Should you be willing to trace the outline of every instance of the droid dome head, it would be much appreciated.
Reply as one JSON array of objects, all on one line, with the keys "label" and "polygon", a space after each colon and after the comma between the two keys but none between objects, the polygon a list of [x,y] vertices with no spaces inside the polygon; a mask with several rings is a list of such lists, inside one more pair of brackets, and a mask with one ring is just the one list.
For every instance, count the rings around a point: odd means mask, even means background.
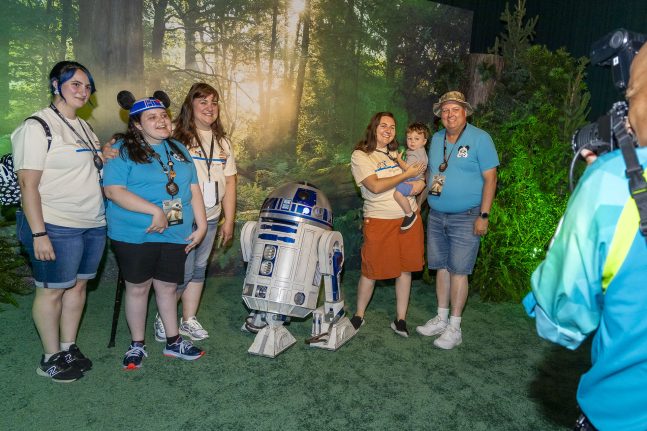
[{"label": "droid dome head", "polygon": [[260,212],[261,219],[287,222],[290,223],[303,223],[313,225],[327,230],[331,230],[333,225],[333,216],[330,204],[326,196],[318,188],[311,184],[304,182],[298,182],[296,183],[288,183],[277,188],[265,199]]}]

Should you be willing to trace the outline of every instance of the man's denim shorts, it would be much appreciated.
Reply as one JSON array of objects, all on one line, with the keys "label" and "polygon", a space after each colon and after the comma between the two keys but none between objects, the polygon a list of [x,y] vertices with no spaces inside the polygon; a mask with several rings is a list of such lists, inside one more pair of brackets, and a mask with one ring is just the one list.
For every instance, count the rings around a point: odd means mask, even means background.
[{"label": "man's denim shorts", "polygon": [[429,269],[447,269],[451,274],[466,275],[472,274],[480,243],[480,236],[474,234],[474,224],[480,213],[480,207],[476,207],[462,213],[444,213],[429,209],[427,232],[427,257]]},{"label": "man's denim shorts", "polygon": [[45,223],[45,229],[52,244],[56,258],[52,261],[44,261],[35,259],[32,233],[26,218],[22,212],[17,212],[16,225],[18,239],[23,245],[29,256],[32,268],[32,272],[36,287],[55,288],[69,288],[74,286],[78,279],[91,279],[95,278],[99,264],[103,255],[106,241],[106,227],[86,228],[76,228],[66,227]]}]

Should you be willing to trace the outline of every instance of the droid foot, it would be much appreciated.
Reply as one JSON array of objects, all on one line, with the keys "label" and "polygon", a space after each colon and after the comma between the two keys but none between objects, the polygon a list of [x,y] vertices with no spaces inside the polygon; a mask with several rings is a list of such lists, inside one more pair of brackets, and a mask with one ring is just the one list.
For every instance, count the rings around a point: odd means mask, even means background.
[{"label": "droid foot", "polygon": [[328,328],[327,332],[323,332],[305,341],[312,347],[316,347],[335,351],[356,335],[357,331],[351,321],[348,317],[344,317],[332,325],[324,323],[322,329]]},{"label": "droid foot", "polygon": [[276,326],[268,325],[260,330],[256,336],[252,345],[248,350],[248,353],[273,358],[296,343],[296,340],[284,326],[280,325]]}]

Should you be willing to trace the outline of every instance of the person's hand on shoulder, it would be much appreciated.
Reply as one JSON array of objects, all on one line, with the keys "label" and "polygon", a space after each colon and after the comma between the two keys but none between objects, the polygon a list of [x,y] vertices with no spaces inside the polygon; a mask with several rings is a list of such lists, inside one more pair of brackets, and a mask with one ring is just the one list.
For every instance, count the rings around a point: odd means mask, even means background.
[{"label": "person's hand on shoulder", "polygon": [[111,140],[102,145],[101,150],[101,156],[104,162],[108,162],[110,160],[115,158],[119,155],[119,151],[113,147],[116,141],[114,137]]}]

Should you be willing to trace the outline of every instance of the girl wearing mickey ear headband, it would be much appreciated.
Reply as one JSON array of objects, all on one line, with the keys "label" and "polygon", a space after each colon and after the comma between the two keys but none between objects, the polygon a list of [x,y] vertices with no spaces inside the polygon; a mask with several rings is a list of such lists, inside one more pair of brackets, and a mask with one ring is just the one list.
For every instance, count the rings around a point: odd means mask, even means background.
[{"label": "girl wearing mickey ear headband", "polygon": [[91,73],[83,65],[72,61],[61,61],[53,67],[49,76],[50,91],[52,98],[50,106],[37,112],[20,125],[12,134],[13,159],[21,194],[22,210],[17,213],[17,233],[30,258],[36,287],[33,308],[33,318],[43,346],[44,353],[36,372],[57,382],[70,382],[79,378],[92,367],[92,362],[82,354],[75,342],[85,303],[87,281],[95,277],[105,244],[106,227],[105,214],[100,182],[103,162],[98,152],[99,141],[89,125],[77,115],[77,111],[85,105],[96,90]]},{"label": "girl wearing mickey ear headband", "polygon": [[207,229],[206,215],[194,165],[190,155],[181,143],[171,139],[171,122],[166,109],[171,103],[165,92],[158,91],[152,97],[136,100],[131,93],[123,91],[118,94],[118,104],[129,112],[129,120],[126,132],[118,137],[114,147],[120,155],[105,165],[104,188],[107,199],[108,234],[126,284],[125,309],[132,340],[123,360],[123,370],[138,369],[147,355],[145,348],[145,326],[149,289],[153,286],[160,316],[166,329],[164,355],[187,360],[197,360],[205,353],[181,337],[178,331],[176,293],[178,283],[183,282],[186,255],[202,241]]}]

